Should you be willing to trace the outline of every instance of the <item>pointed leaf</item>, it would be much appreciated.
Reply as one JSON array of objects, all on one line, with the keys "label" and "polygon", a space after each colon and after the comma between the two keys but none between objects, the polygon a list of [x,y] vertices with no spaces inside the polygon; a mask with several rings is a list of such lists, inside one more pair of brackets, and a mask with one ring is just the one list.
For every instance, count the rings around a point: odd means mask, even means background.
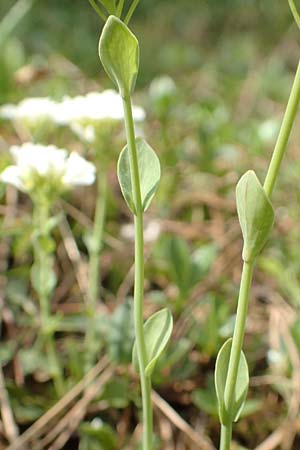
[{"label": "pointed leaf", "polygon": [[[156,154],[152,148],[142,139],[138,138],[136,141],[136,146],[139,172],[141,193],[142,206],[144,211],[147,209],[157,189],[161,174],[160,163]],[[136,209],[134,203],[131,180],[130,169],[130,156],[128,146],[126,146],[120,154],[118,164],[118,176],[119,182],[123,196],[132,212],[135,213]]]},{"label": "pointed leaf", "polygon": [[[215,385],[217,397],[218,398],[219,414],[221,422],[225,425],[233,421],[237,421],[243,408],[247,395],[249,383],[249,373],[246,358],[243,352],[241,354],[238,371],[236,384],[235,388],[233,405],[229,409],[229,405],[225,405],[225,389],[229,363],[232,341],[232,339],[228,339],[224,344],[220,350],[217,358],[215,370]],[[232,413],[228,413],[230,409]]]},{"label": "pointed leaf", "polygon": [[137,39],[127,26],[118,18],[114,16],[110,16],[105,25],[102,32],[99,43],[99,56],[104,68],[108,75],[117,86],[122,97],[130,96],[133,93],[138,72],[139,62],[139,45]]},{"label": "pointed leaf", "polygon": [[[173,320],[172,315],[169,309],[165,308],[153,314],[145,323],[144,327],[146,350],[146,362],[145,374],[150,377],[155,367],[155,365],[161,355],[165,349],[172,333],[173,325]],[[136,343],[136,341],[133,348],[133,357],[132,357],[134,369],[139,373],[139,367]]]},{"label": "pointed leaf", "polygon": [[254,171],[248,171],[241,178],[237,185],[236,191],[237,209],[244,241],[243,256],[243,260],[248,262],[254,259],[260,252],[265,244],[273,225],[274,219],[274,212],[270,201],[267,196]]}]

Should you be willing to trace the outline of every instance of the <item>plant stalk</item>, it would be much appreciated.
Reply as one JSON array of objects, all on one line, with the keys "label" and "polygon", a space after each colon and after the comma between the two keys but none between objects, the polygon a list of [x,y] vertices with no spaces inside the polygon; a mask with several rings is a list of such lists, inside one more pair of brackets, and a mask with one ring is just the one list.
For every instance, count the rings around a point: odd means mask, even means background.
[{"label": "plant stalk", "polygon": [[[50,295],[47,289],[47,281],[49,277],[49,268],[51,256],[43,247],[37,239],[34,247],[35,263],[38,267],[38,275],[39,279],[37,287],[40,305],[41,323],[41,329],[43,337],[45,340],[45,344],[50,367],[54,369],[52,374],[56,391],[58,396],[62,395],[64,390],[63,385],[63,375],[55,347],[54,334],[50,325],[50,331],[49,328],[49,324],[51,317]],[[49,205],[40,204],[36,205],[37,215],[37,222],[38,232],[43,236],[45,236],[44,232],[49,216]]]},{"label": "plant stalk", "polygon": [[96,338],[96,325],[97,303],[99,299],[101,284],[101,253],[103,245],[103,240],[107,203],[107,193],[108,185],[106,173],[102,173],[100,177],[99,169],[97,172],[97,196],[95,210],[94,224],[92,238],[89,248],[89,291],[87,313],[89,321],[85,341],[86,339],[86,371],[92,367],[97,352],[98,346]]},{"label": "plant stalk", "polygon": [[105,23],[107,18],[107,16],[106,15],[97,4],[95,0],[89,0],[89,2],[93,8],[99,16]]},{"label": "plant stalk", "polygon": [[128,11],[124,20],[124,22],[127,26],[128,25],[132,17],[134,12],[138,5],[139,1],[140,0],[133,0]]},{"label": "plant stalk", "polygon": [[129,96],[123,98],[123,102],[126,133],[130,159],[130,170],[132,187],[135,210],[134,222],[135,226],[135,274],[134,297],[134,317],[136,341],[138,359],[139,363],[143,410],[143,450],[152,450],[153,432],[153,419],[151,399],[151,379],[145,375],[145,370],[147,358],[143,322],[144,273],[144,246],[143,215],[139,171],[136,146],[131,100]]},{"label": "plant stalk", "polygon": [[99,297],[101,285],[100,280],[100,268],[101,270],[100,260],[103,243],[104,228],[106,215],[107,199],[107,178],[105,173],[100,176],[98,171],[97,184],[97,197],[95,209],[95,213],[93,231],[91,248],[89,250],[90,255],[89,268],[89,301],[91,309],[94,311]]},{"label": "plant stalk", "polygon": [[276,180],[284,154],[286,150],[287,145],[295,118],[298,109],[300,98],[300,60],[299,62],[294,81],[285,113],[282,124],[272,157],[266,177],[264,185],[264,189],[266,193],[266,195],[270,198],[272,194]]},{"label": "plant stalk", "polygon": [[[230,407],[234,402],[234,395],[237,378],[240,359],[243,344],[248,307],[251,287],[254,264],[254,260],[253,262],[244,262],[243,267],[240,286],[236,318],[231,350],[229,363],[224,395],[225,405],[227,406],[229,415],[231,415]],[[225,425],[222,425],[221,430],[220,450],[229,450],[230,446],[232,431],[232,424],[231,422]]]},{"label": "plant stalk", "polygon": [[[243,344],[248,306],[255,260],[248,262],[244,262],[242,272],[236,319],[231,350],[225,389],[225,403],[229,409],[230,414],[230,407],[233,403],[235,387],[236,386],[239,363]],[[291,92],[282,124],[265,180],[264,187],[267,196],[270,198],[277,178],[283,157],[285,153],[292,128],[300,102],[300,60],[299,62]],[[232,431],[232,422],[221,426],[220,450],[230,450],[230,446]]]},{"label": "plant stalk", "polygon": [[124,4],[124,0],[119,0],[119,2],[117,6],[117,10],[116,11],[117,17],[121,18],[121,17],[123,10]]},{"label": "plant stalk", "polygon": [[232,425],[231,423],[226,426],[225,425],[221,425],[221,439],[220,450],[229,450],[230,448],[232,432]]}]

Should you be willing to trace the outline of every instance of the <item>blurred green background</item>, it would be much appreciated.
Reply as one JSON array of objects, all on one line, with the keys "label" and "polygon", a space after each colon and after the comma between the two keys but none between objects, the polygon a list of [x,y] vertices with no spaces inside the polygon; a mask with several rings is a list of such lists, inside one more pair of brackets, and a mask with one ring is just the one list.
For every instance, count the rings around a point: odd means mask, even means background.
[{"label": "blurred green background", "polygon": [[[286,0],[141,0],[130,25],[140,40],[141,64],[134,101],[145,108],[148,117],[142,131],[160,156],[163,175],[158,195],[145,220],[150,229],[158,221],[161,233],[145,247],[147,254],[145,311],[147,316],[157,307],[169,305],[175,316],[175,331],[169,351],[154,373],[154,389],[196,430],[205,433],[216,447],[219,433],[216,402],[212,379],[216,355],[220,346],[232,332],[241,266],[241,236],[236,216],[234,193],[237,179],[252,167],[263,181],[278,132],[300,54],[300,33],[294,23]],[[275,446],[261,448],[299,450],[300,270],[299,259],[300,223],[300,134],[298,118],[274,195],[276,222],[271,239],[258,261],[254,283],[245,343],[252,381],[246,410],[234,433],[234,449],[254,449],[271,434],[282,433]],[[76,95],[112,87],[99,62],[97,47],[102,24],[87,0],[24,0],[18,8],[12,10],[13,0],[0,0],[0,104],[18,102],[26,97],[49,96],[59,100],[65,95]],[[85,450],[137,449],[139,434],[133,434],[137,424],[138,382],[130,371],[130,351],[132,343],[130,270],[132,262],[131,240],[123,226],[131,223],[115,177],[116,156],[124,141],[119,135],[108,144],[110,191],[102,274],[107,318],[99,317],[99,352],[108,353],[114,372],[113,378],[89,409],[82,427],[74,432],[65,448]],[[36,335],[32,310],[35,299],[27,277],[32,257],[29,249],[30,203],[21,196],[16,220],[8,230],[2,227],[2,239],[11,239],[6,261],[5,304],[12,316],[14,334],[10,333],[7,321],[3,322],[1,359],[14,414],[21,431],[26,429],[57,401],[45,367],[37,369],[40,354],[28,353]],[[80,308],[82,301],[75,279],[71,285],[64,267],[65,255],[61,256],[61,236],[56,232],[59,279],[55,307],[64,316],[57,337],[69,388],[82,378],[81,347],[84,316]],[[96,194],[92,190],[87,198],[82,191],[69,196],[63,205],[83,261],[88,257],[83,236],[90,224]],[[157,407],[155,416],[158,448],[194,450],[201,447],[192,442],[169,421],[169,439],[162,428],[162,411]],[[23,133],[7,121],[0,120],[1,167],[7,164],[7,150],[10,144],[22,141]],[[88,145],[79,143],[68,129],[50,130],[44,142],[84,151],[90,156]],[[25,377],[22,382],[16,377],[16,358],[19,354]],[[70,205],[82,214],[77,224]],[[1,186],[2,207],[6,204],[5,187]],[[91,423],[100,416],[102,422],[96,426]]]}]

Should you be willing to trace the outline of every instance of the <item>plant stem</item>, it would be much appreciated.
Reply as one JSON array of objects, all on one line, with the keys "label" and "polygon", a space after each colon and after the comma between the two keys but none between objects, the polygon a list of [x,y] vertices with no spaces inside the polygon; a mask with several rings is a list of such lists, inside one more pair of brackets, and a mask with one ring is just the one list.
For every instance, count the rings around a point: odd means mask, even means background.
[{"label": "plant stem", "polygon": [[119,0],[119,2],[117,6],[116,13],[117,17],[121,18],[121,17],[123,10],[124,4],[124,0]]},{"label": "plant stem", "polygon": [[294,0],[288,0],[289,2],[290,8],[292,12],[294,18],[298,27],[300,28],[300,17],[297,10],[296,6],[294,2]]},{"label": "plant stem", "polygon": [[95,209],[95,214],[92,241],[89,251],[90,255],[89,268],[89,301],[91,309],[94,311],[99,298],[100,286],[100,258],[103,245],[103,239],[105,219],[106,215],[107,197],[107,178],[105,173],[100,176],[98,171],[97,184],[97,197]]},{"label": "plant stem", "polygon": [[0,46],[2,46],[7,38],[11,35],[18,24],[23,18],[30,10],[34,4],[35,0],[19,0],[15,2],[8,12],[2,19],[0,22]]},{"label": "plant stem", "polygon": [[233,403],[234,397],[234,393],[238,371],[240,356],[242,349],[245,329],[250,293],[254,263],[255,262],[244,262],[243,267],[238,302],[236,319],[232,343],[226,383],[224,397],[228,410]]},{"label": "plant stem", "polygon": [[[254,262],[244,262],[243,267],[238,302],[237,312],[233,337],[231,349],[228,369],[225,388],[224,397],[225,404],[227,407],[229,415],[231,415],[230,409],[234,402],[234,395],[241,353],[243,344],[245,329],[250,293],[254,263]],[[227,425],[222,425],[221,431],[220,450],[229,450],[230,446],[232,430],[232,424],[230,421]]]},{"label": "plant stem", "polygon": [[231,423],[227,426],[221,425],[221,439],[220,450],[229,450],[230,448],[232,432],[232,425]]},{"label": "plant stem", "polygon": [[89,294],[87,311],[89,320],[86,336],[86,370],[89,370],[94,362],[94,358],[97,352],[98,346],[96,339],[96,325],[97,301],[98,303],[101,284],[101,252],[103,245],[103,239],[107,202],[107,177],[106,173],[100,174],[98,169],[97,174],[97,197],[95,209],[95,214],[92,239],[89,248]]},{"label": "plant stem", "polygon": [[95,0],[89,0],[90,3],[93,8],[99,16],[105,23],[107,18],[107,17],[105,13],[103,12],[102,11],[98,5],[97,5]]},{"label": "plant stem", "polygon": [[143,224],[143,214],[137,153],[135,139],[134,125],[132,111],[131,100],[128,95],[123,100],[126,133],[130,159],[130,170],[135,211],[134,221],[135,227],[135,274],[134,297],[134,317],[136,341],[137,351],[139,364],[143,409],[143,450],[152,450],[153,430],[153,423],[151,397],[151,379],[145,375],[145,369],[147,360],[144,330],[143,325],[143,308],[144,286],[144,247]]},{"label": "plant stem", "polygon": [[[51,323],[49,328],[49,323],[51,318],[50,295],[47,285],[48,285],[49,273],[49,268],[52,262],[51,254],[46,251],[37,239],[35,246],[35,263],[38,268],[38,276],[39,278],[36,287],[39,298],[41,319],[41,328],[42,334],[45,340],[45,344],[50,367],[52,371],[53,378],[56,391],[59,396],[63,394],[63,374],[55,348],[54,333],[51,328]],[[43,237],[49,238],[44,233],[49,216],[49,206],[42,203],[36,205],[35,209],[37,210],[37,224],[38,232]]]},{"label": "plant stem", "polygon": [[275,183],[280,167],[287,145],[299,104],[300,98],[300,60],[299,62],[297,70],[291,92],[282,124],[277,141],[265,180],[264,187],[267,196],[270,197],[273,191]]},{"label": "plant stem", "polygon": [[[229,362],[224,397],[230,415],[230,408],[233,404],[235,386],[236,386],[239,363],[241,354],[244,336],[253,271],[255,261],[244,262],[241,280],[236,319]],[[300,101],[300,62],[299,62],[293,85],[282,124],[265,180],[264,187],[267,196],[270,197],[273,191],[276,180],[285,151]],[[220,450],[229,450],[232,431],[232,422],[222,426],[221,431]]]},{"label": "plant stem", "polygon": [[133,1],[128,11],[124,20],[124,22],[127,26],[130,21],[133,14],[137,6],[138,6],[139,0],[133,0]]}]

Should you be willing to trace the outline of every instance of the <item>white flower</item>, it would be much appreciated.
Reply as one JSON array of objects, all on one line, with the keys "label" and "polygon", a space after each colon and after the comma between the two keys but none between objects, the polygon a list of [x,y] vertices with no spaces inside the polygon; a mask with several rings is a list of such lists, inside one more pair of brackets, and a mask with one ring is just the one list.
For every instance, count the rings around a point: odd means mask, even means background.
[{"label": "white flower", "polygon": [[[116,91],[112,90],[106,90],[100,93],[96,92],[91,92],[83,96],[69,97],[64,97],[61,102],[56,102],[47,97],[43,98],[29,98],[25,99],[16,105],[10,104],[5,105],[0,108],[0,116],[7,119],[36,122],[42,119],[51,121],[58,124],[69,125],[76,123],[101,121],[110,120],[120,121],[124,118],[122,99]],[[141,107],[133,106],[133,114],[135,121],[140,122],[145,119],[145,112]]]},{"label": "white flower", "polygon": [[[124,117],[122,100],[117,92],[113,90],[106,90],[101,93],[91,92],[84,96],[70,97],[65,97],[56,109],[56,115],[54,119],[57,123],[63,124],[67,124],[79,122],[113,120],[120,121]],[[133,116],[136,121],[143,121],[145,118],[145,112],[141,107],[133,106]]]},{"label": "white flower", "polygon": [[73,133],[77,135],[80,139],[89,143],[93,143],[95,140],[96,135],[94,126],[89,124],[88,125],[84,125],[75,122],[70,124],[70,128],[73,132]]},{"label": "white flower", "polygon": [[57,103],[47,97],[43,98],[27,98],[23,100],[17,105],[9,104],[5,105],[0,108],[0,116],[7,119],[14,120],[27,120],[35,122],[41,119],[47,119],[52,120],[53,117],[55,117],[55,111],[57,107]]},{"label": "white flower", "polygon": [[66,162],[66,168],[65,173],[63,177],[63,183],[66,185],[92,185],[95,179],[95,174],[96,170],[94,164],[85,160],[84,158],[77,154],[78,153],[73,152],[69,157]]},{"label": "white flower", "polygon": [[151,83],[150,86],[149,91],[151,98],[157,101],[165,98],[169,98],[174,96],[176,94],[177,90],[176,84],[172,78],[166,75],[155,78]]},{"label": "white flower", "polygon": [[67,188],[73,185],[89,185],[94,182],[96,174],[95,166],[74,152],[69,157],[67,150],[58,148],[53,145],[47,146],[29,143],[26,143],[20,146],[11,146],[10,151],[16,164],[9,166],[0,174],[0,180],[13,185],[19,189],[26,192],[34,188],[34,181],[37,176],[47,182],[54,181],[58,188],[60,182],[62,186]]}]

